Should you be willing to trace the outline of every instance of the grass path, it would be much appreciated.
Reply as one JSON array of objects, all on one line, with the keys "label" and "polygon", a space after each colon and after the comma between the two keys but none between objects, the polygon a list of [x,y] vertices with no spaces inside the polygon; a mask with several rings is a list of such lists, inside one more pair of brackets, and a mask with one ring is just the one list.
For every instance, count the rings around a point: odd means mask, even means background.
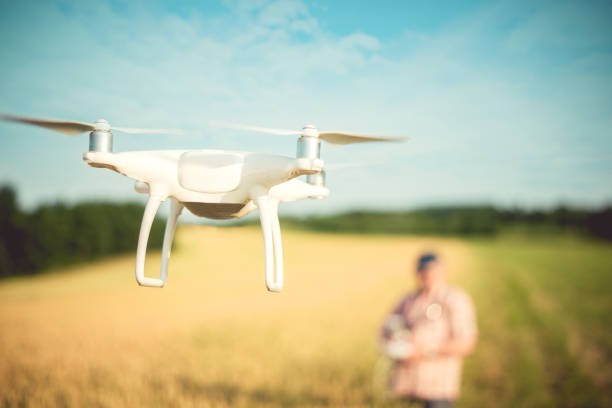
[{"label": "grass path", "polygon": [[[481,314],[481,330],[494,336],[501,331],[501,337],[490,344],[495,346],[489,354],[497,354],[497,359],[503,361],[503,398],[499,402],[506,406],[604,407],[612,405],[612,382],[609,314],[612,304],[608,295],[612,282],[612,253],[609,245],[572,241],[554,240],[548,243],[510,241],[477,245],[481,265],[479,269],[490,273],[480,275],[479,282],[473,283],[476,301]],[[475,383],[491,377],[478,377],[478,369],[493,359],[490,355],[483,356],[480,349],[470,363],[472,372],[468,376],[467,383]],[[481,291],[487,291],[489,296],[482,295]]]}]

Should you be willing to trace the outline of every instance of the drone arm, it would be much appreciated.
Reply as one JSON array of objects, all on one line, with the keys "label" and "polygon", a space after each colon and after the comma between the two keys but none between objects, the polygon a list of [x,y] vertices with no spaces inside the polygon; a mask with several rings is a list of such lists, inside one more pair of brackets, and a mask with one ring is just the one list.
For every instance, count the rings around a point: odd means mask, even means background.
[{"label": "drone arm", "polygon": [[270,190],[270,196],[281,202],[295,201],[313,197],[320,198],[328,197],[329,191],[325,186],[316,186],[296,178],[292,179],[274,186]]},{"label": "drone arm", "polygon": [[167,277],[167,269],[174,232],[177,220],[182,210],[183,206],[171,197],[170,210],[165,231],[162,252],[162,258],[159,278],[145,277],[144,272],[145,259],[149,235],[153,221],[161,203],[166,198],[158,195],[151,195],[146,205],[139,236],[136,259],[135,275],[137,281],[141,286],[156,287],[164,287]]},{"label": "drone arm", "polygon": [[[278,201],[266,195],[258,196],[254,201],[259,210],[261,226],[264,240],[265,260],[265,277],[266,285],[269,291],[280,292],[283,286],[283,263],[281,237],[277,211],[278,205]],[[276,275],[275,272],[275,264],[276,266]]]}]

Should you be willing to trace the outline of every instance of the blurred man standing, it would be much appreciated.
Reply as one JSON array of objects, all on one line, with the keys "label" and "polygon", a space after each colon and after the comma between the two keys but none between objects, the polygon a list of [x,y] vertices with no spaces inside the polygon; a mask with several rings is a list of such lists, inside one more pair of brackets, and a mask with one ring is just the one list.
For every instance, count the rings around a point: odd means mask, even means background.
[{"label": "blurred man standing", "polygon": [[448,287],[446,283],[446,272],[443,265],[434,254],[425,254],[418,259],[417,270],[419,287],[416,291],[406,295],[390,314],[381,334],[381,344],[384,353],[395,361],[391,387],[394,394],[411,402],[420,402],[425,408],[452,408],[459,394],[462,359],[474,349],[477,336],[477,329],[473,304],[470,297],[461,290]]}]

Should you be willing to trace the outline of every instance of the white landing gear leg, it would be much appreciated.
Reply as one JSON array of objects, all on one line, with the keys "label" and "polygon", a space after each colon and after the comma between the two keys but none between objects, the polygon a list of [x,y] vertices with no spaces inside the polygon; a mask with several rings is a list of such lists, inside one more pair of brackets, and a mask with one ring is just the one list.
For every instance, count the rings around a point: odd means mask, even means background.
[{"label": "white landing gear leg", "polygon": [[268,290],[274,292],[280,292],[283,287],[283,255],[280,228],[278,217],[278,205],[279,201],[266,195],[256,197],[254,201],[259,210],[261,226],[264,240],[265,258],[265,280]]},{"label": "white landing gear leg", "polygon": [[175,228],[178,219],[184,206],[173,198],[170,198],[170,207],[164,235],[160,273],[160,278],[144,277],[144,271],[145,259],[148,240],[152,224],[155,216],[161,203],[165,197],[151,195],[146,205],[139,236],[136,259],[135,275],[138,285],[152,287],[163,287],[167,279],[167,271]]}]

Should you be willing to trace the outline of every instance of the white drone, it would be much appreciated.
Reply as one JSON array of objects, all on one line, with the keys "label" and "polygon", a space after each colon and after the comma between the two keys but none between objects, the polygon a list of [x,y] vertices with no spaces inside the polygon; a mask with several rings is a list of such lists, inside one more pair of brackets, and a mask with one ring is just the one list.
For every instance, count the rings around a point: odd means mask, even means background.
[{"label": "white drone", "polygon": [[[89,131],[89,150],[83,154],[83,159],[89,166],[109,169],[134,179],[136,192],[149,194],[140,230],[136,258],[135,275],[139,286],[162,287],[166,284],[169,258],[176,222],[184,207],[197,216],[216,220],[241,218],[258,208],[265,248],[265,282],[269,291],[280,292],[283,286],[283,261],[280,229],[277,210],[279,203],[309,198],[320,199],[327,197],[329,192],[325,185],[324,164],[320,157],[320,141],[341,145],[363,142],[388,142],[405,140],[398,138],[360,135],[343,132],[320,132],[313,126],[309,125],[297,131],[218,123],[219,126],[273,134],[298,136],[296,158],[268,154],[215,150],[173,150],[112,152],[113,131],[136,134],[145,133],[181,133],[172,129],[146,129],[111,127],[106,120],[98,120],[93,124],[75,121],[40,119],[0,114],[0,119],[39,126],[73,136]],[[160,205],[165,199],[170,199],[170,207],[163,241],[161,265],[159,278],[145,277],[144,267],[147,244],[152,223]],[[307,174],[305,182],[296,178]]]}]

